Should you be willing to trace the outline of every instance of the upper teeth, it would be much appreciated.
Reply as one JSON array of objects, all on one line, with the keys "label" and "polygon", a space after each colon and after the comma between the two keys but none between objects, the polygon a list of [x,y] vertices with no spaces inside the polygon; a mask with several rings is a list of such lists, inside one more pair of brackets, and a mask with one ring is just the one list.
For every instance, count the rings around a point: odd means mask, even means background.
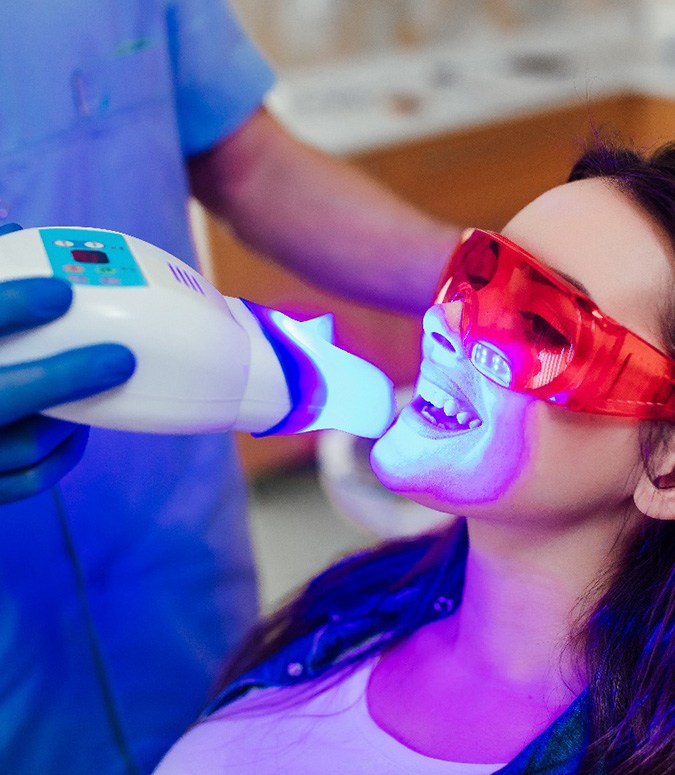
[{"label": "upper teeth", "polygon": [[443,409],[444,413],[449,417],[455,417],[457,423],[461,425],[467,424],[471,427],[480,424],[480,421],[469,407],[463,405],[460,399],[455,396],[449,394],[437,386],[424,380],[420,380],[418,387],[418,392],[424,400],[431,404],[438,409]]}]

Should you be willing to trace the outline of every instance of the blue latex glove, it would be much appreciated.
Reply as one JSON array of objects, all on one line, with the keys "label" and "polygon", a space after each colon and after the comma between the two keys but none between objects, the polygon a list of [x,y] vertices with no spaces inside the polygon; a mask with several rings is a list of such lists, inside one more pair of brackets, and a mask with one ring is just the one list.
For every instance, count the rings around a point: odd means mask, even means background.
[{"label": "blue latex glove", "polygon": [[[88,427],[39,415],[39,411],[63,402],[82,398],[124,383],[135,370],[135,358],[128,349],[118,344],[99,344],[68,351],[32,362],[0,367],[0,503],[7,503],[33,495],[53,485],[77,463],[83,454],[89,431]],[[70,306],[72,299],[72,287],[58,278],[32,278],[0,282],[0,337],[39,326],[61,316]]]}]

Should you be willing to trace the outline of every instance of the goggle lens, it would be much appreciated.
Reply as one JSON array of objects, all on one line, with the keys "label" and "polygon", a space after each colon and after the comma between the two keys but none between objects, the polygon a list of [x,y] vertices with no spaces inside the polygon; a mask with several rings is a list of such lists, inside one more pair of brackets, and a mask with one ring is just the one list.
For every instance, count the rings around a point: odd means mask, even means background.
[{"label": "goggle lens", "polygon": [[480,372],[502,386],[519,391],[533,390],[550,384],[563,372],[574,356],[574,343],[578,337],[579,315],[574,303],[564,296],[548,277],[526,262],[509,260],[507,247],[483,232],[475,232],[458,248],[445,274],[447,279],[436,299],[437,304],[460,299],[463,303],[461,326],[462,340],[468,357]]}]

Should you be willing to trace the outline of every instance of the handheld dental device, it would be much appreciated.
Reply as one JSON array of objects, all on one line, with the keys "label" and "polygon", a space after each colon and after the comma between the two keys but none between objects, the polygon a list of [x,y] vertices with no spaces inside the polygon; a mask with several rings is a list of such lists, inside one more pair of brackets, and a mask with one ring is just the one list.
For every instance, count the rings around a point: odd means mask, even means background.
[{"label": "handheld dental device", "polygon": [[64,350],[105,341],[125,344],[136,355],[137,369],[126,384],[91,397],[50,408],[44,414],[76,422],[114,429],[166,433],[188,433],[240,430],[259,435],[300,432],[331,428],[366,437],[379,437],[393,420],[394,406],[392,383],[376,366],[333,345],[332,314],[302,322],[280,312],[244,300],[223,295],[191,267],[152,244],[118,232],[80,227],[49,227],[13,231],[0,237],[0,280],[52,275],[66,280],[73,285],[73,303],[66,314],[49,324],[0,339],[0,366],[35,360]]}]

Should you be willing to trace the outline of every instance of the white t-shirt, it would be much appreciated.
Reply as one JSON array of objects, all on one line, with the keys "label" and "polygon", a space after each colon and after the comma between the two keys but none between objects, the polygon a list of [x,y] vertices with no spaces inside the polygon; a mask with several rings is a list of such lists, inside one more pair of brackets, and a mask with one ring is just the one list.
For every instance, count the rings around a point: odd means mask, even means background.
[{"label": "white t-shirt", "polygon": [[367,707],[366,688],[376,660],[369,660],[354,673],[317,696],[307,696],[307,686],[279,689],[267,689],[249,694],[190,731],[173,746],[154,775],[171,775],[175,773],[238,773],[242,775],[304,775],[344,775],[354,773],[361,775],[491,775],[505,764],[455,763],[428,757],[409,748],[381,729],[372,718]]}]

